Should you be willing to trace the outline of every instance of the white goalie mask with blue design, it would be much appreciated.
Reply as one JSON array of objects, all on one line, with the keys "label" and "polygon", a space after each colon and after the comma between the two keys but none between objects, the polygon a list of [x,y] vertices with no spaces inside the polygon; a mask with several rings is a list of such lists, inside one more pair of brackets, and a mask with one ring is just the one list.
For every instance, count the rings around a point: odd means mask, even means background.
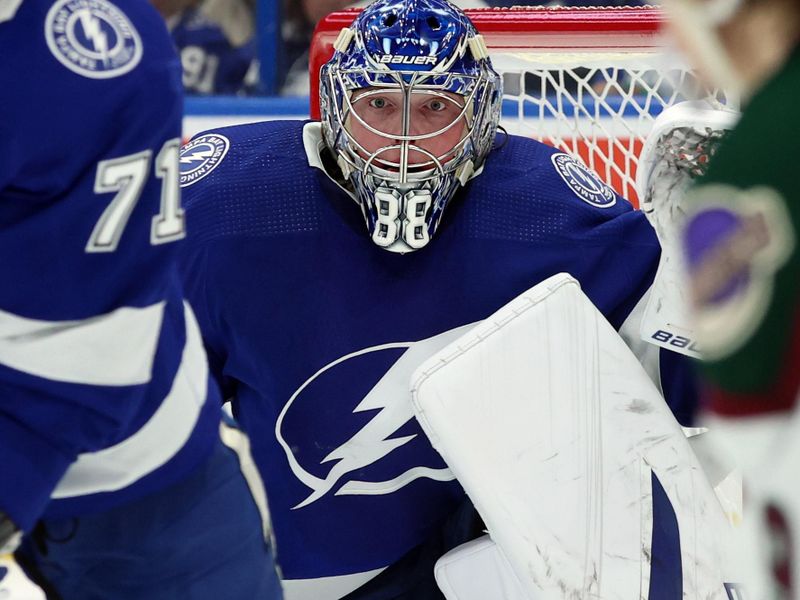
[{"label": "white goalie mask with blue design", "polygon": [[491,66],[483,40],[464,13],[445,0],[378,0],[363,11],[351,26],[340,33],[332,59],[321,70],[321,103],[322,125],[326,141],[360,205],[372,240],[381,247],[394,252],[407,252],[423,248],[435,234],[444,211],[460,186],[464,185],[479,170],[492,147],[500,115],[502,99],[501,79]]}]

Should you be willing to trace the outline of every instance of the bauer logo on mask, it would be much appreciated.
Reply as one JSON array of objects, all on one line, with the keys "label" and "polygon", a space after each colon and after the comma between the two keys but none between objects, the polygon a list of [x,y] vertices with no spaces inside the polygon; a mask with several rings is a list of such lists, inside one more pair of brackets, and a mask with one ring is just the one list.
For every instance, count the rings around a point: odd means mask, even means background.
[{"label": "bauer logo on mask", "polygon": [[425,65],[435,65],[437,61],[437,58],[433,56],[404,56],[384,55],[380,57],[379,62],[383,64],[402,64]]}]

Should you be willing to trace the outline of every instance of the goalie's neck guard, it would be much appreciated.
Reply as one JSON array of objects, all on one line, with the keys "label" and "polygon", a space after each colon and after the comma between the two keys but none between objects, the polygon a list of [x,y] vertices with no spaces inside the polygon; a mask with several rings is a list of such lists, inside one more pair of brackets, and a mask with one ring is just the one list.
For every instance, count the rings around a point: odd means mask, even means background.
[{"label": "goalie's neck guard", "polygon": [[[373,242],[395,253],[412,251],[424,247],[436,232],[445,208],[459,188],[477,173],[492,146],[499,118],[502,99],[501,79],[491,66],[485,44],[465,14],[445,0],[378,0],[361,13],[352,26],[339,33],[333,58],[322,67],[320,99],[324,137],[361,208]],[[360,106],[386,101],[380,95],[397,99],[397,123],[378,123],[363,116]],[[418,110],[426,101],[453,116],[443,123],[415,120]],[[439,147],[445,138],[454,142],[443,151]],[[365,135],[373,141],[365,144]]]}]

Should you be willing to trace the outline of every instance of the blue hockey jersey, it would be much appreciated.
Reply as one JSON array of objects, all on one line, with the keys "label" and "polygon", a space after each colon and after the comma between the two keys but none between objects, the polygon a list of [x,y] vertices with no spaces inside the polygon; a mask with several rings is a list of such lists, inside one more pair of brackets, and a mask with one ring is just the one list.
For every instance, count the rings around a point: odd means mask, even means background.
[{"label": "blue hockey jersey", "polygon": [[178,240],[185,235],[178,183],[178,161],[182,114],[180,66],[162,20],[149,3],[138,0],[27,0],[0,3],[0,282],[0,497],[0,508],[26,531],[42,516],[64,516],[97,511],[146,494],[180,479],[209,456],[218,436],[218,391],[209,385],[208,370],[196,321],[184,300],[175,260]]},{"label": "blue hockey jersey", "polygon": [[180,16],[170,31],[180,54],[183,68],[183,83],[187,93],[204,95],[215,94],[248,94],[254,90],[256,82],[254,65],[256,58],[256,42],[253,38],[238,46],[233,43],[219,24],[214,22],[204,14],[201,8],[188,8]]},{"label": "blue hockey jersey", "polygon": [[621,326],[652,282],[661,250],[648,221],[579,162],[551,147],[512,135],[488,157],[483,170],[451,201],[436,237],[424,249],[404,255],[384,251],[370,240],[359,205],[322,170],[320,124],[287,121],[245,125],[202,133],[183,148],[181,160],[183,195],[192,238],[185,247],[183,271],[191,303],[196,309],[214,373],[251,439],[254,457],[265,479],[288,598],[339,598],[424,541],[463,500],[463,492],[414,419],[408,389],[411,373],[423,360],[530,287],[557,272],[570,272],[615,328]]}]

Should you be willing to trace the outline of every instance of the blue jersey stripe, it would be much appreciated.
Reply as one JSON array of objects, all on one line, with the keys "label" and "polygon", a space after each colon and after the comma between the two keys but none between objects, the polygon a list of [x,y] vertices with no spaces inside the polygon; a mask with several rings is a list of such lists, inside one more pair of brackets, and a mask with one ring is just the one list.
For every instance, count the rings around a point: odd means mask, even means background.
[{"label": "blue jersey stripe", "polygon": [[649,597],[650,600],[678,600],[682,598],[682,569],[680,536],[677,518],[669,499],[654,471],[652,475],[653,530],[651,550],[652,552]]}]

